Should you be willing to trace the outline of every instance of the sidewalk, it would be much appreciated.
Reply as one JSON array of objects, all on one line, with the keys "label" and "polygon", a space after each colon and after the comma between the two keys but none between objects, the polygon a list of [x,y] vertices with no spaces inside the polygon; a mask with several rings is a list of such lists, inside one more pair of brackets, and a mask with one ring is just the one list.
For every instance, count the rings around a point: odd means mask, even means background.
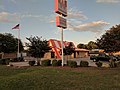
[{"label": "sidewalk", "polygon": [[12,65],[16,67],[22,67],[29,66],[28,62],[10,62],[9,65]]}]

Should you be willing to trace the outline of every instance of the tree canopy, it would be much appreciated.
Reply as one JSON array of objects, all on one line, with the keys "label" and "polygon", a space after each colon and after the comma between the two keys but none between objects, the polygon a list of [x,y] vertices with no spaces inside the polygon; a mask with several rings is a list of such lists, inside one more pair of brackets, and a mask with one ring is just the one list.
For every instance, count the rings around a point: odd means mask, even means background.
[{"label": "tree canopy", "polygon": [[87,49],[91,50],[94,49],[98,49],[98,46],[96,42],[90,41],[87,45]]},{"label": "tree canopy", "polygon": [[83,44],[81,43],[76,46],[79,48],[92,50],[93,49],[97,49],[98,47],[96,42],[91,41],[89,42],[87,43],[89,44]]},{"label": "tree canopy", "polygon": [[85,44],[80,43],[80,44],[77,45],[77,48],[87,49],[87,45]]},{"label": "tree canopy", "polygon": [[[17,52],[18,48],[18,43],[18,39],[13,36],[13,35],[9,33],[5,33],[5,34],[0,33],[0,52],[8,53]],[[19,45],[20,47],[20,51],[23,51],[23,46],[21,40],[19,40],[20,41]]]},{"label": "tree canopy", "polygon": [[107,30],[105,34],[104,33],[100,39],[97,39],[97,43],[100,49],[103,49],[107,52],[115,52],[120,51],[120,24],[115,26],[114,26],[108,30]]},{"label": "tree canopy", "polygon": [[29,42],[30,43],[26,43],[26,46],[29,48],[28,51],[30,54],[32,56],[36,58],[42,58],[46,52],[47,52],[51,49],[50,48],[48,44],[48,41],[43,39],[42,38],[42,37],[35,36],[33,37],[31,36],[30,38],[26,38]]},{"label": "tree canopy", "polygon": [[68,46],[64,46],[66,47],[62,50],[64,50],[64,54],[67,55],[72,55],[70,54],[74,53],[75,49],[73,46],[74,45],[70,42]]}]

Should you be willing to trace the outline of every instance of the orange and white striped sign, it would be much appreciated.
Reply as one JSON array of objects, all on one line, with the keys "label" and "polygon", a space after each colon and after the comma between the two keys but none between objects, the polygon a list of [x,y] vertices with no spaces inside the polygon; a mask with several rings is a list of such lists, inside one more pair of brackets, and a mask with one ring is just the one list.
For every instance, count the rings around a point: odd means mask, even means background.
[{"label": "orange and white striped sign", "polygon": [[[50,39],[49,41],[49,45],[52,49],[53,52],[55,52],[55,55],[58,57],[56,58],[61,58],[60,52],[61,50],[61,41],[53,39]],[[64,46],[69,46],[70,42],[64,41],[63,44],[64,49],[66,47]],[[73,48],[76,48],[73,42],[71,42],[73,46]]]}]

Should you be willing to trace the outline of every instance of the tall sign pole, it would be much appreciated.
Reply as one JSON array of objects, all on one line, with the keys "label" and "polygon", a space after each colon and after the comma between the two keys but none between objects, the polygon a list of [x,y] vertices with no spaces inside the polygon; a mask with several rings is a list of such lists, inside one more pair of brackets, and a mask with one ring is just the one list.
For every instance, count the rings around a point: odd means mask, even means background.
[{"label": "tall sign pole", "polygon": [[59,15],[57,16],[56,17],[56,26],[60,28],[61,34],[61,45],[62,55],[62,59],[61,57],[62,61],[62,66],[64,66],[64,56],[63,47],[64,49],[63,40],[63,29],[66,29],[67,27],[67,20],[64,18],[67,17],[67,0],[55,0],[55,12]]},{"label": "tall sign pole", "polygon": [[59,28],[61,29],[61,43],[62,55],[62,66],[64,66],[64,56],[63,47],[64,49],[63,42],[63,28]]}]

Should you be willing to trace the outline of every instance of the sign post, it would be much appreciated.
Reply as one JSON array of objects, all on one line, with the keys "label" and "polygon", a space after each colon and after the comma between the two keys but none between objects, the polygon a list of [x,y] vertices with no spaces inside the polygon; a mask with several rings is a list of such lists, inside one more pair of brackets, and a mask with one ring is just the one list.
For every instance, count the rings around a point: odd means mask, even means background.
[{"label": "sign post", "polygon": [[61,34],[61,45],[62,55],[62,59],[61,57],[62,61],[62,66],[64,66],[64,56],[63,47],[64,49],[63,42],[63,29],[66,29],[67,27],[67,20],[64,18],[67,17],[67,0],[55,0],[55,12],[60,16],[56,16],[56,26],[60,28]]}]

